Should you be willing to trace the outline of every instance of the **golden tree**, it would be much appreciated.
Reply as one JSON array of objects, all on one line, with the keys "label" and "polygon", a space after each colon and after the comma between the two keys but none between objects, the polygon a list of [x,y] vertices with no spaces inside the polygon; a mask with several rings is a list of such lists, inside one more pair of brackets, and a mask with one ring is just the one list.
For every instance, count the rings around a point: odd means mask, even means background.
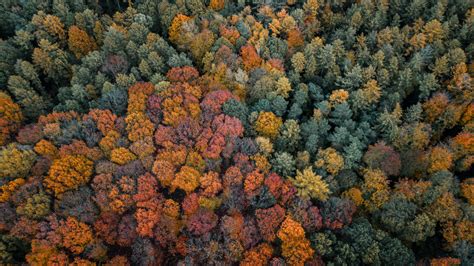
[{"label": "golden tree", "polygon": [[260,113],[255,124],[255,129],[260,135],[271,138],[275,138],[278,134],[280,128],[282,124],[282,119],[271,112],[260,112]]},{"label": "golden tree", "polygon": [[180,171],[175,175],[175,179],[172,181],[171,186],[171,190],[173,191],[177,188],[184,190],[187,194],[188,194],[194,191],[199,185],[200,173],[192,167],[184,166],[180,169]]},{"label": "golden tree", "polygon": [[88,35],[86,31],[83,30],[76,26],[72,26],[69,28],[68,35],[69,36],[68,41],[69,49],[73,52],[75,56],[79,59],[86,55],[90,52],[97,49],[97,45],[93,38]]},{"label": "golden tree", "polygon": [[305,198],[313,198],[322,201],[326,201],[330,193],[329,187],[328,187],[327,183],[323,181],[321,176],[315,174],[310,166],[302,171],[297,170],[297,174],[296,174],[295,178],[290,179],[294,185],[298,190],[298,196]]},{"label": "golden tree", "polygon": [[44,181],[44,185],[57,196],[69,190],[75,189],[80,186],[88,182],[93,172],[93,162],[82,155],[67,155],[53,161],[48,176],[45,177]]}]

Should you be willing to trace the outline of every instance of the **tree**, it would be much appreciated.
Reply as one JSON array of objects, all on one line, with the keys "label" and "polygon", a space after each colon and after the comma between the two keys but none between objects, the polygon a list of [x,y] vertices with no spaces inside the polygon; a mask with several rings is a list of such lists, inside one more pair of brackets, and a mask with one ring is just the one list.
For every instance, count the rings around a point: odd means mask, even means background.
[{"label": "tree", "polygon": [[154,129],[154,125],[150,120],[144,113],[138,112],[134,112],[126,117],[125,121],[127,125],[128,137],[131,141],[136,141],[144,139],[153,136]]},{"label": "tree", "polygon": [[51,210],[50,207],[51,201],[50,197],[43,192],[41,192],[30,197],[28,197],[27,201],[23,204],[17,207],[16,212],[21,215],[24,215],[29,218],[34,219],[40,219],[44,217],[49,214]]},{"label": "tree", "polygon": [[166,75],[166,76],[170,82],[184,82],[191,83],[199,77],[199,73],[197,69],[191,66],[184,66],[180,67],[174,67],[170,69]]},{"label": "tree", "polygon": [[333,175],[337,175],[340,170],[343,169],[344,165],[344,160],[342,156],[338,154],[336,150],[330,147],[326,149],[321,149],[318,151],[317,158],[318,158],[315,163],[316,167],[325,169],[329,174]]},{"label": "tree", "polygon": [[428,209],[429,209],[428,213],[431,217],[431,218],[441,222],[446,222],[452,220],[458,220],[462,213],[460,208],[459,203],[453,195],[452,193],[448,192],[444,192],[430,205]]},{"label": "tree", "polygon": [[241,266],[262,265],[263,265],[267,264],[272,255],[273,251],[272,247],[265,243],[263,243],[250,250],[245,252],[243,260],[240,263]]},{"label": "tree", "polygon": [[1,186],[0,187],[0,203],[7,202],[10,198],[13,193],[25,183],[25,179],[21,178],[18,178],[14,180],[6,183]]},{"label": "tree", "polygon": [[423,28],[423,32],[426,36],[429,43],[433,43],[435,41],[443,38],[444,36],[444,32],[441,23],[436,19],[434,19],[425,24]]},{"label": "tree", "polygon": [[154,92],[154,85],[148,82],[138,82],[131,86],[128,90],[128,108],[127,110],[129,114],[131,114],[135,112],[145,112],[147,105],[147,100],[150,95]]},{"label": "tree", "polygon": [[300,224],[295,221],[288,215],[283,222],[282,226],[278,232],[278,237],[282,242],[282,255],[284,256],[287,263],[293,265],[302,265],[313,256],[314,250],[310,247],[310,242],[306,239],[304,231]]},{"label": "tree", "polygon": [[290,176],[294,175],[296,167],[296,162],[292,155],[287,152],[280,152],[274,154],[274,158],[271,160],[272,170],[273,171],[280,175],[285,176]]},{"label": "tree", "polygon": [[417,211],[417,206],[405,199],[401,198],[394,197],[384,204],[380,210],[380,214],[378,216],[382,224],[387,231],[396,233],[400,233],[405,230],[408,223],[414,219]]},{"label": "tree", "polygon": [[59,151],[58,150],[54,144],[46,140],[42,139],[38,142],[37,142],[34,148],[34,151],[40,155],[46,157],[51,160],[55,159],[58,155]]},{"label": "tree", "polygon": [[118,266],[129,266],[130,264],[129,260],[125,257],[123,256],[117,255],[107,261],[104,265],[109,266],[117,265]]},{"label": "tree", "polygon": [[32,150],[21,148],[21,146],[16,145],[12,143],[8,145],[1,148],[0,153],[0,177],[4,178],[9,177],[19,177],[26,176],[30,170],[36,158],[35,154]]},{"label": "tree", "polygon": [[309,0],[304,3],[303,7],[306,13],[308,13],[308,16],[312,18],[312,19],[316,19],[319,7],[320,7],[320,3],[319,5],[318,0]]},{"label": "tree", "polygon": [[457,258],[448,257],[445,257],[441,258],[435,258],[430,260],[430,265],[434,266],[451,265],[461,265],[461,260]]},{"label": "tree", "polygon": [[304,169],[301,173],[298,169],[295,177],[291,179],[292,182],[298,190],[298,196],[305,198],[313,198],[318,200],[323,201],[327,200],[330,193],[328,185],[322,180],[321,176],[315,174],[311,167]]},{"label": "tree", "polygon": [[380,246],[377,242],[375,238],[375,231],[369,222],[365,218],[361,218],[354,221],[351,225],[347,227],[342,230],[342,235],[348,237],[348,242],[354,250],[357,255],[358,259],[365,263],[378,263],[380,254]]},{"label": "tree", "polygon": [[298,73],[302,73],[305,68],[306,60],[303,53],[299,52],[298,52],[293,55],[291,60],[293,68]]},{"label": "tree", "polygon": [[401,166],[400,156],[392,147],[387,145],[383,142],[379,142],[374,145],[370,145],[368,149],[363,158],[364,162],[368,165],[369,168],[376,169],[380,169],[386,173],[387,175],[396,176],[399,174]]},{"label": "tree", "polygon": [[213,172],[211,171],[201,176],[199,183],[200,183],[200,187],[203,189],[202,194],[207,197],[211,197],[216,195],[217,194],[222,190],[222,186],[221,181],[217,172]]},{"label": "tree", "polygon": [[156,160],[153,165],[152,172],[156,175],[162,186],[168,187],[171,186],[172,180],[173,182],[175,172],[175,168],[171,162],[163,160]]},{"label": "tree", "polygon": [[199,100],[202,95],[200,88],[196,86],[193,86],[188,83],[175,83],[159,94],[162,98],[163,124],[171,126],[177,126],[180,121],[185,118],[188,117],[195,119],[200,115],[201,111],[199,104]]},{"label": "tree", "polygon": [[361,188],[364,195],[364,198],[368,199],[364,201],[364,205],[371,211],[379,209],[385,202],[389,200],[390,193],[388,184],[389,182],[384,174],[385,173],[378,169],[364,169],[364,182]]},{"label": "tree", "polygon": [[241,122],[237,118],[228,116],[223,114],[220,114],[213,119],[209,127],[205,128],[197,139],[195,146],[201,153],[204,158],[213,159],[217,159],[221,155],[228,158],[233,150],[235,144],[235,140],[243,135],[243,128]]},{"label": "tree", "polygon": [[41,39],[39,42],[39,47],[33,49],[33,60],[34,64],[42,70],[44,74],[53,80],[60,84],[63,79],[70,76],[70,66],[68,62],[68,56],[66,52],[60,48],[58,44],[51,42],[45,39]]},{"label": "tree", "polygon": [[280,128],[280,135],[276,140],[275,142],[277,149],[281,150],[285,150],[289,152],[293,152],[299,145],[300,139],[301,141],[301,135],[300,137],[301,130],[299,125],[297,121],[292,119],[287,119]]},{"label": "tree", "polygon": [[432,123],[439,118],[446,109],[449,103],[449,99],[447,94],[442,93],[438,93],[433,96],[427,101],[423,104],[424,113],[426,118],[429,123]]},{"label": "tree", "polygon": [[289,30],[288,33],[287,41],[289,49],[297,49],[303,46],[304,44],[304,39],[302,33],[296,28]]},{"label": "tree", "polygon": [[346,90],[340,89],[332,91],[332,92],[329,98],[330,103],[333,104],[338,104],[346,102],[346,101],[349,97],[349,93]]},{"label": "tree", "polygon": [[187,194],[188,194],[194,191],[199,185],[200,174],[198,171],[191,167],[185,166],[183,166],[177,174],[176,172],[175,178],[171,183],[171,190],[173,191],[177,188],[184,190]]},{"label": "tree", "polygon": [[68,37],[69,35],[68,41],[69,49],[73,52],[77,59],[79,59],[86,55],[90,52],[97,49],[97,45],[93,38],[88,35],[86,31],[83,30],[76,26],[71,26],[68,31]]},{"label": "tree", "polygon": [[352,221],[352,217],[355,213],[356,209],[355,205],[350,201],[346,199],[341,199],[337,197],[331,197],[326,201],[325,201],[321,210],[322,222],[325,227],[334,230],[343,228],[344,226],[349,225]]},{"label": "tree", "polygon": [[267,209],[256,209],[255,214],[257,221],[258,227],[262,236],[265,241],[272,242],[276,239],[276,233],[278,228],[285,218],[285,210],[280,205],[276,205],[272,207]]},{"label": "tree", "polygon": [[409,221],[401,234],[402,239],[412,242],[424,241],[429,237],[433,236],[435,233],[436,221],[432,220],[426,213],[422,213],[417,215],[413,220]]},{"label": "tree", "polygon": [[203,31],[195,36],[194,37],[191,41],[190,45],[190,49],[193,56],[198,65],[201,65],[201,63],[205,54],[209,51],[214,43],[214,35],[211,31],[207,30],[203,30]]},{"label": "tree", "polygon": [[411,264],[415,263],[415,257],[412,251],[405,246],[401,241],[396,238],[393,238],[387,235],[383,235],[385,236],[380,240],[380,248],[381,246],[380,254],[380,258],[382,263],[394,263],[398,265],[404,265]]},{"label": "tree", "polygon": [[277,80],[276,85],[277,89],[276,93],[284,98],[288,98],[289,94],[292,90],[291,85],[289,81],[286,77],[282,77]]},{"label": "tree", "polygon": [[439,147],[434,147],[429,153],[428,157],[429,163],[428,172],[431,173],[442,170],[447,170],[451,168],[452,164],[452,155],[450,151],[448,149],[441,147],[437,146]]},{"label": "tree", "polygon": [[69,217],[64,221],[60,221],[59,226],[56,232],[62,239],[62,245],[73,253],[75,254],[79,254],[83,252],[87,244],[89,244],[93,239],[92,231],[90,230],[89,226],[76,220],[75,218]]},{"label": "tree", "polygon": [[215,227],[217,226],[218,218],[216,214],[210,210],[204,209],[200,209],[199,211],[189,217],[186,222],[187,228],[192,234],[197,235],[202,235],[210,231]]},{"label": "tree", "polygon": [[32,245],[31,252],[26,255],[26,261],[31,264],[54,264],[52,263],[60,264],[58,263],[66,264],[68,263],[68,259],[66,254],[59,252],[56,247],[52,247],[47,241],[36,240],[36,239],[32,241]]},{"label": "tree", "polygon": [[255,68],[260,66],[262,64],[262,60],[258,54],[253,46],[248,45],[241,48],[241,55],[244,67],[246,71],[249,71]]},{"label": "tree", "polygon": [[450,148],[453,153],[453,160],[457,161],[456,164],[457,168],[461,170],[465,170],[469,169],[474,162],[473,158],[470,154],[474,151],[474,147],[472,139],[474,134],[466,132],[461,132],[450,140]]},{"label": "tree", "polygon": [[183,14],[177,14],[173,19],[170,26],[169,25],[168,33],[170,41],[179,45],[181,45],[186,44],[189,40],[190,39],[185,38],[185,36],[182,31],[183,31],[183,27],[186,23],[192,19],[192,18],[187,16]]},{"label": "tree", "polygon": [[381,89],[378,84],[376,80],[371,79],[360,89],[354,92],[353,95],[353,104],[356,109],[365,109],[369,107],[370,105],[378,102],[381,96]]},{"label": "tree", "polygon": [[111,161],[116,163],[120,165],[123,165],[128,163],[136,159],[136,156],[131,152],[128,149],[121,147],[114,149],[111,152]]},{"label": "tree", "polygon": [[155,196],[147,200],[139,201],[137,204],[137,210],[135,213],[135,217],[137,221],[137,232],[140,236],[145,237],[153,237],[154,233],[153,232],[154,228],[161,219],[162,203],[159,197]]},{"label": "tree", "polygon": [[84,184],[88,182],[93,172],[93,162],[88,159],[82,155],[67,155],[63,157],[55,160],[54,160],[49,171],[48,175],[44,181],[46,188],[51,191],[57,196],[58,196],[66,191],[78,188],[79,186]]},{"label": "tree", "polygon": [[15,103],[13,101],[6,93],[0,92],[0,129],[1,127],[0,134],[0,145],[5,145],[9,141],[12,134],[16,132],[19,128],[20,124],[23,119],[22,113],[19,106]]},{"label": "tree", "polygon": [[1,234],[0,237],[0,258],[2,262],[14,264],[23,261],[25,255],[26,255],[28,248],[25,241],[15,237]]},{"label": "tree", "polygon": [[46,14],[42,11],[38,11],[40,12],[32,17],[32,24],[39,28],[35,33],[37,34],[37,38],[40,39],[44,33],[43,31],[47,32],[51,36],[60,40],[63,40],[65,37],[64,25],[61,21],[59,17],[52,15]]},{"label": "tree", "polygon": [[271,138],[275,138],[277,135],[282,124],[282,119],[271,112],[260,112],[257,119],[255,123],[255,130],[261,135],[265,137]]},{"label": "tree", "polygon": [[[79,189],[67,191],[61,195],[60,199],[54,201],[54,212],[59,215],[65,217],[74,217],[80,221],[88,224],[92,224],[96,220],[99,213],[98,209],[95,204],[93,200],[94,195],[92,190],[88,187],[82,185]],[[49,201],[51,201],[49,197],[43,199],[42,206],[37,206],[43,208],[38,208],[37,212],[44,212],[49,211]]]},{"label": "tree", "polygon": [[225,0],[211,0],[209,4],[209,8],[213,9],[214,10],[218,11],[224,8],[225,4]]},{"label": "tree", "polygon": [[31,145],[36,143],[41,140],[43,136],[42,127],[39,126],[41,125],[35,124],[30,124],[22,127],[18,132],[16,139],[20,144],[27,144]]}]

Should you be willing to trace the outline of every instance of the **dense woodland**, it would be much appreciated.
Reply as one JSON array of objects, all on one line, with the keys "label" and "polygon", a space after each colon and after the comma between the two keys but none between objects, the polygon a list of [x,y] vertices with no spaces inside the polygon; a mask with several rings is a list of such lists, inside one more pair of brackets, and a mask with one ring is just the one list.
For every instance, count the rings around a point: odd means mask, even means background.
[{"label": "dense woodland", "polygon": [[474,265],[474,89],[474,4],[465,0],[317,0],[293,1],[165,0],[1,0],[0,13],[0,265],[274,265]]}]

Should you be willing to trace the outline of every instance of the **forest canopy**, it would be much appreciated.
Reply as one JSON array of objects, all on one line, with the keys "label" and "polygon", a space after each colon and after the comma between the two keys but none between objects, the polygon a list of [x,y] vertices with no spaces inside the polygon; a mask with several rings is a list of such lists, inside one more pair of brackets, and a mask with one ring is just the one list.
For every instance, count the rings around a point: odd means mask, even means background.
[{"label": "forest canopy", "polygon": [[424,265],[474,265],[474,5],[466,0],[249,0],[115,0],[97,1],[75,0],[5,0],[0,2],[0,265]]}]

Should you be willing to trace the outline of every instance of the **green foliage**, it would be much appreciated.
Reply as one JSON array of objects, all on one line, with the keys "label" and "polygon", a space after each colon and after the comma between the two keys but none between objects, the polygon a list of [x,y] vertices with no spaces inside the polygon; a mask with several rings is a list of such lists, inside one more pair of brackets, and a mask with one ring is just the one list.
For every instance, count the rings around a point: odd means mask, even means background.
[{"label": "green foliage", "polygon": [[394,198],[384,204],[380,210],[378,215],[380,222],[388,232],[400,233],[405,230],[405,228],[408,224],[410,222],[414,220],[417,209],[416,205],[402,198]]},{"label": "green foliage", "polygon": [[295,172],[295,160],[292,155],[286,152],[281,152],[279,153],[275,153],[274,157],[271,162],[272,166],[272,170],[282,176],[292,176]]},{"label": "green foliage", "polygon": [[2,234],[0,234],[0,262],[8,264],[16,264],[21,262],[26,254],[28,253],[30,248],[28,244],[24,241],[16,237],[11,236]]}]

